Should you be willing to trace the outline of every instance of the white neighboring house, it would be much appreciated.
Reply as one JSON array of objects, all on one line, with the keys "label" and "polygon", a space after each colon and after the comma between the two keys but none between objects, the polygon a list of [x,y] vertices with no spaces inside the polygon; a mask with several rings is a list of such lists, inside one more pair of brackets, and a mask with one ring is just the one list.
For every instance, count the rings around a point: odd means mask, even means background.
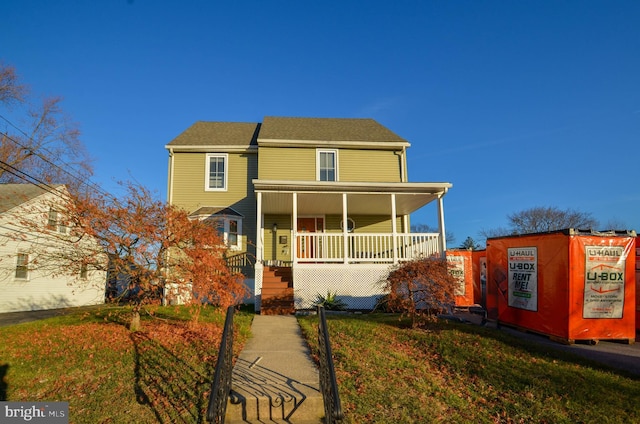
[{"label": "white neighboring house", "polygon": [[[61,238],[70,233],[62,212],[56,209],[55,205],[60,205],[67,192],[65,186],[41,187],[30,184],[0,184],[0,313],[84,306],[104,303],[105,293],[106,272],[79,266],[76,275],[61,275],[61,265],[55,266],[45,263],[44,256],[55,257],[57,251],[64,249]],[[33,223],[41,224],[42,228],[35,228]],[[70,251],[68,242],[65,251]],[[46,251],[43,256],[36,253]]]}]

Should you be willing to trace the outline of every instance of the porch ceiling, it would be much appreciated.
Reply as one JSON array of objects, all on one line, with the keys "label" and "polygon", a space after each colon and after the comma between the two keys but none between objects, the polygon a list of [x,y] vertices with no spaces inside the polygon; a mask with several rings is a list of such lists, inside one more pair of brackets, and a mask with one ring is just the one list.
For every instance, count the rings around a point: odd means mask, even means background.
[{"label": "porch ceiling", "polygon": [[391,194],[396,193],[396,215],[403,215],[410,214],[445,194],[452,185],[448,183],[361,183],[311,182],[307,181],[303,182],[253,180],[255,190],[262,193],[262,213],[279,214],[288,214],[292,213],[293,193],[297,193],[298,215],[327,214],[342,214],[342,194],[347,192],[347,205],[349,214],[375,215],[387,215],[391,213]]}]

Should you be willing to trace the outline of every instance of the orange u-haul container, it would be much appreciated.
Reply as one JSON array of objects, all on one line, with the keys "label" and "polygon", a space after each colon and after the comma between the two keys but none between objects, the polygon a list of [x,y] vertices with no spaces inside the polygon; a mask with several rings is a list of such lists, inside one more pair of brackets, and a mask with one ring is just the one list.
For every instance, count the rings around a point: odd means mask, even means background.
[{"label": "orange u-haul container", "polygon": [[459,284],[456,289],[455,294],[455,306],[465,307],[474,305],[473,272],[472,255],[472,251],[468,250],[454,250],[446,250],[446,258],[450,266],[450,271],[458,280]]},{"label": "orange u-haul container", "polygon": [[487,309],[495,314],[499,323],[515,326],[550,336],[556,340],[571,343],[575,341],[622,340],[634,343],[636,330],[635,231],[597,232],[568,229],[558,231],[487,239],[488,284],[490,291]]},{"label": "orange u-haul container", "polygon": [[636,237],[635,245],[636,267],[635,275],[636,281],[636,330],[640,332],[640,240]]},{"label": "orange u-haul container", "polygon": [[486,250],[476,250],[472,252],[473,268],[473,282],[474,302],[486,309],[486,283],[487,273],[486,254]]}]

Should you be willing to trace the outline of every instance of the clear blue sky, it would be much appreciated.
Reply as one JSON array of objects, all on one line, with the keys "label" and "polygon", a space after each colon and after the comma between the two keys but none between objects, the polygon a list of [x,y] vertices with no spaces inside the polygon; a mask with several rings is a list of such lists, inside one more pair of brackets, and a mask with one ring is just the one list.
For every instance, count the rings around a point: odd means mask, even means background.
[{"label": "clear blue sky", "polygon": [[[116,180],[134,178],[165,197],[167,174],[166,144],[197,120],[259,122],[266,116],[373,118],[412,143],[409,153],[409,177],[412,182],[452,182],[444,203],[447,228],[461,244],[468,235],[481,242],[478,231],[507,225],[505,215],[536,206],[554,206],[592,213],[604,225],[612,220],[628,229],[640,229],[640,1],[354,1],[342,0],[304,1],[16,0],[4,0],[1,4],[0,60],[14,67],[35,93],[63,96],[63,108],[81,125],[82,139],[95,160],[95,181],[113,192]],[[411,222],[436,225],[436,208],[427,208],[414,216]]]}]

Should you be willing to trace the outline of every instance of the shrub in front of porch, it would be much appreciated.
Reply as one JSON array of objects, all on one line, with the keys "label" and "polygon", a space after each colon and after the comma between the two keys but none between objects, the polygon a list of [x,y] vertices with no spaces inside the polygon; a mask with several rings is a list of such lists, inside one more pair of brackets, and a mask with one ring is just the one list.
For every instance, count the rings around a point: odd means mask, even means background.
[{"label": "shrub in front of porch", "polygon": [[385,288],[388,293],[386,300],[388,309],[405,314],[411,318],[413,327],[417,325],[420,321],[430,319],[441,313],[449,311],[454,303],[454,295],[457,281],[450,271],[450,266],[445,259],[432,257],[433,258],[424,258],[402,263],[391,271],[385,283]]},{"label": "shrub in front of porch", "polygon": [[316,295],[316,299],[314,301],[314,307],[323,306],[325,310],[338,311],[345,311],[347,308],[347,304],[343,301],[337,298],[337,293],[327,290],[326,296],[319,294]]}]

